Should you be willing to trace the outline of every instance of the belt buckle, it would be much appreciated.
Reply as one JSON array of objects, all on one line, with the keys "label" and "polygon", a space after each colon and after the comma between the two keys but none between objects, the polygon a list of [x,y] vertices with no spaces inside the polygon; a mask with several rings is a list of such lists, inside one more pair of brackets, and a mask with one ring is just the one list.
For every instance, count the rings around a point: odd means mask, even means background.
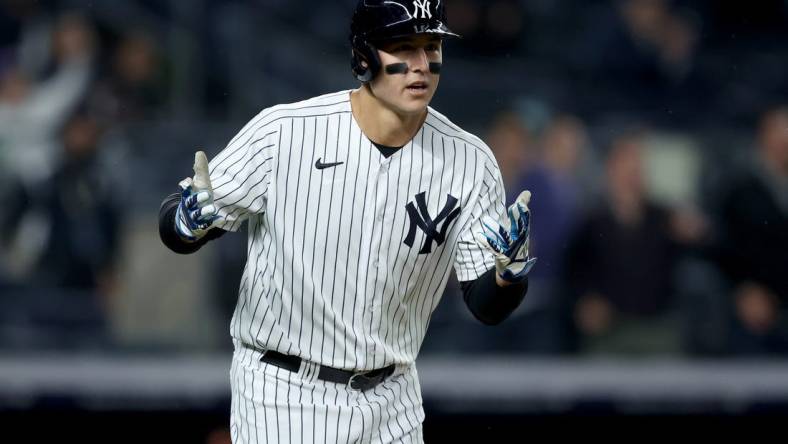
[{"label": "belt buckle", "polygon": [[377,385],[382,381],[382,374],[371,377],[367,376],[368,372],[366,373],[356,373],[351,376],[348,382],[348,387],[355,390],[364,391],[368,390],[375,387]]}]

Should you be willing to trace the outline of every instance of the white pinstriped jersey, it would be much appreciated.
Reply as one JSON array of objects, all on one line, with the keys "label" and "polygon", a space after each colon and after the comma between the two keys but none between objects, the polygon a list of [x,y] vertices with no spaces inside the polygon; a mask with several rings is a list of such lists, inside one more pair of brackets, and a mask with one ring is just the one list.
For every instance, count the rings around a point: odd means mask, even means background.
[{"label": "white pinstriped jersey", "polygon": [[263,110],[209,163],[215,201],[221,217],[216,226],[233,232],[248,222],[248,256],[230,329],[234,339],[261,349],[271,349],[335,368],[369,370],[395,363],[414,363],[432,313],[442,294],[453,266],[460,281],[473,280],[494,266],[493,256],[475,243],[474,234],[482,231],[478,220],[485,214],[497,220],[505,211],[503,183],[494,156],[484,143],[429,107],[425,123],[412,140],[386,159],[364,135],[352,115],[349,90]]}]

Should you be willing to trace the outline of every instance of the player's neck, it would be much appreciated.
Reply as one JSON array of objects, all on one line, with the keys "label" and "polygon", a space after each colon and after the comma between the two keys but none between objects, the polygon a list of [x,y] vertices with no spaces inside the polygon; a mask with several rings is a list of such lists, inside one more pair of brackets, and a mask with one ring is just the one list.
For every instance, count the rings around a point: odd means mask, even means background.
[{"label": "player's neck", "polygon": [[387,106],[370,92],[368,87],[363,86],[351,93],[351,105],[353,116],[366,137],[376,143],[388,146],[404,146],[414,137],[421,127],[426,117],[427,111],[417,114],[401,114]]}]

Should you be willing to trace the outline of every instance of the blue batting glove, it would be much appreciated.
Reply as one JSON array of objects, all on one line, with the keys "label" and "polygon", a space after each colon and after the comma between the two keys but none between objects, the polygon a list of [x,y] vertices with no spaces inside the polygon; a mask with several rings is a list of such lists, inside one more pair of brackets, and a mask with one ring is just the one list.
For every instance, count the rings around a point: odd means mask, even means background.
[{"label": "blue batting glove", "polygon": [[204,236],[218,218],[217,211],[213,201],[213,192],[208,171],[208,159],[202,151],[198,151],[195,156],[194,173],[194,179],[188,177],[179,183],[182,190],[180,202],[176,212],[176,229],[181,237],[190,241],[195,241]]},{"label": "blue batting glove", "polygon": [[476,241],[484,247],[492,251],[495,256],[496,273],[505,281],[515,283],[523,281],[534,265],[538,258],[531,258],[528,254],[531,216],[528,207],[531,195],[530,191],[523,191],[514,203],[507,210],[508,220],[505,226],[489,219],[482,222],[483,232]]}]

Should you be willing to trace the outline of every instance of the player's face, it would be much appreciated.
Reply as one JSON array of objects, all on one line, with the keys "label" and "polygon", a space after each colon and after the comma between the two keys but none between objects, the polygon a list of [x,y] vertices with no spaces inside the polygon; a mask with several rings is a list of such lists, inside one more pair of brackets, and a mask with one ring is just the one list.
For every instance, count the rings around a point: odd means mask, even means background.
[{"label": "player's face", "polygon": [[[429,104],[438,86],[439,75],[430,72],[430,63],[442,63],[442,46],[440,37],[426,35],[415,35],[380,45],[378,52],[382,67],[381,72],[370,84],[374,95],[395,111],[401,114],[421,114]],[[398,65],[404,69],[396,73],[388,73],[386,67],[391,65]]]}]

